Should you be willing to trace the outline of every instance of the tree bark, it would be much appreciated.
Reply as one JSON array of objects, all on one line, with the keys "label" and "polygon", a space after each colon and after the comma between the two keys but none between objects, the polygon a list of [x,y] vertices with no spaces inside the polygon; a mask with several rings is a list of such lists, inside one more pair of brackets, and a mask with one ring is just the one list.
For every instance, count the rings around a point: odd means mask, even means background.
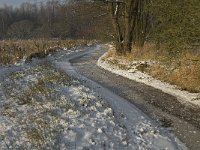
[{"label": "tree bark", "polygon": [[110,0],[106,2],[108,2],[110,6],[110,9],[112,18],[113,26],[115,30],[115,41],[117,53],[122,54],[130,53],[133,45],[140,47],[143,47],[145,41],[148,25],[148,21],[147,16],[148,16],[144,10],[146,5],[149,1],[150,0],[122,0],[120,1]]},{"label": "tree bark", "polygon": [[119,17],[120,17],[119,14],[119,4],[110,3],[110,8],[112,20],[115,32],[115,41],[116,49],[117,53],[122,54],[124,53],[123,42],[123,37],[122,26],[121,28]]}]

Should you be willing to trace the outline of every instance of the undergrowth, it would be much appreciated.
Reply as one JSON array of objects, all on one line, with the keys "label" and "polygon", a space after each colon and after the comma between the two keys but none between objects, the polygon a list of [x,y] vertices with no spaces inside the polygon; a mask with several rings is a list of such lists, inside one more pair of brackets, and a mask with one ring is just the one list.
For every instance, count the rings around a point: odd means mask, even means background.
[{"label": "undergrowth", "polygon": [[58,40],[38,39],[33,39],[31,40],[10,40],[0,41],[0,64],[13,64],[18,61],[24,58],[28,58],[30,59],[35,56],[33,55],[38,55],[38,57],[44,57],[50,53],[54,52],[60,49],[66,48],[70,49],[78,46],[91,44],[95,41],[79,40]]}]

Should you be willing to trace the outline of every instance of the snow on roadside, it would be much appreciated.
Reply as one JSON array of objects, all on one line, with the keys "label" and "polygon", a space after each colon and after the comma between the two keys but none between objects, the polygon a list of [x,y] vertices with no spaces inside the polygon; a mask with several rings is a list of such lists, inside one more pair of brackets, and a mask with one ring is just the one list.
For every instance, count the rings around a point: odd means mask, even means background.
[{"label": "snow on roadside", "polygon": [[[123,108],[122,110],[118,109],[119,114],[109,102],[97,96],[91,89],[86,87],[79,82],[71,78],[66,74],[63,75],[50,65],[50,62],[46,62],[30,67],[21,71],[15,71],[1,79],[0,80],[0,137],[0,149],[63,149],[74,149],[78,150],[85,149],[138,149],[142,150],[149,149],[187,149],[182,145],[178,146],[179,142],[176,142],[165,134],[162,134],[158,127],[152,123],[149,119],[139,113],[130,106],[130,110],[124,102],[118,104]],[[56,62],[60,60],[66,61],[67,55],[69,54],[60,52],[61,53],[51,58]],[[127,109],[128,116],[122,113],[123,109]],[[113,102],[118,102],[117,99],[113,98]]]},{"label": "snow on roadside", "polygon": [[[76,71],[71,64],[70,60],[86,55],[84,54],[79,54],[74,57],[73,56],[66,59],[61,59],[55,62],[54,66],[59,69],[72,76],[78,79],[80,82],[91,89],[85,88],[84,87],[85,91],[91,91],[98,100],[96,102],[96,107],[91,106],[90,116],[94,116],[93,112],[95,112],[97,107],[101,107],[107,104],[107,109],[104,110],[105,114],[104,116],[114,117],[114,120],[112,122],[112,126],[119,127],[125,130],[125,137],[119,141],[118,145],[112,141],[113,137],[115,142],[116,134],[111,127],[111,133],[110,131],[110,123],[105,127],[109,129],[107,130],[100,128],[96,129],[98,133],[105,133],[105,131],[108,131],[112,134],[108,138],[113,143],[111,147],[105,147],[105,149],[127,149],[140,150],[153,149],[158,150],[162,149],[179,150],[187,149],[183,143],[172,134],[170,133],[168,129],[162,128],[155,123],[132,104],[115,94],[101,86],[97,83],[87,78],[76,72]],[[72,89],[72,96],[76,102],[79,98],[75,93],[81,93],[79,89],[83,89],[81,85],[78,89]],[[110,119],[108,118],[104,120],[102,116],[100,112],[97,112],[96,117],[100,121],[102,118],[104,123]],[[85,104],[85,98],[79,102],[84,106],[89,107],[88,103]],[[98,45],[89,50],[98,50],[102,45]],[[92,125],[93,128],[100,124],[95,124],[97,125]],[[122,145],[120,144],[124,145],[124,148],[118,146]],[[99,147],[96,149],[101,149],[104,147]],[[101,137],[99,140],[104,141]],[[109,134],[106,134],[107,137]]]},{"label": "snow on roadside", "polygon": [[116,65],[110,63],[104,59],[107,56],[108,52],[107,52],[99,58],[96,64],[104,69],[116,74],[132,80],[143,83],[150,86],[154,87],[154,88],[162,90],[164,92],[174,96],[182,103],[187,104],[193,104],[199,106],[200,106],[200,100],[199,93],[189,93],[191,92],[181,90],[177,87],[173,85],[171,85],[165,82],[163,82],[152,77],[151,76],[134,69],[126,70],[122,69]]}]

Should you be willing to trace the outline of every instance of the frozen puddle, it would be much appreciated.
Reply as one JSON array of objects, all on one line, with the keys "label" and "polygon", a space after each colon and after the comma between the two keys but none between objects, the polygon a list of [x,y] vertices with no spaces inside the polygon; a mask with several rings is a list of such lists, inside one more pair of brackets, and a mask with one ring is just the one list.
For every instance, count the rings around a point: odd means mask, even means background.
[{"label": "frozen puddle", "polygon": [[[16,71],[0,79],[0,140],[0,150],[15,149],[57,149],[66,150],[70,149],[74,150],[91,149],[113,149],[122,150],[131,149],[139,150],[154,149],[152,150],[168,149],[172,150],[179,149],[186,149],[183,144],[165,129],[161,129],[145,115],[133,105],[92,81],[76,73],[68,61],[72,58],[77,57],[73,55],[67,58],[68,54],[62,53],[62,57],[58,54],[50,58],[51,62],[47,61],[37,65],[24,69],[20,71]],[[74,76],[73,80],[69,75]],[[76,56],[81,56],[84,54],[84,53]],[[60,70],[54,69],[54,66]],[[74,78],[78,79],[79,81],[75,80]],[[66,73],[60,72],[61,70]]]}]

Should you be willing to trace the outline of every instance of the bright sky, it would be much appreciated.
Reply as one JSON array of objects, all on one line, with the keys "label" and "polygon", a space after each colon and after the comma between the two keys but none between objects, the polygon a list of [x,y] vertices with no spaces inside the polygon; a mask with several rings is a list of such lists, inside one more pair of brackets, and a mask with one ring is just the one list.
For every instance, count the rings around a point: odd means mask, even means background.
[{"label": "bright sky", "polygon": [[44,0],[0,0],[0,6],[4,6],[5,4],[11,6],[9,5],[18,6],[22,3],[25,2],[37,2],[35,1],[39,2]]}]

